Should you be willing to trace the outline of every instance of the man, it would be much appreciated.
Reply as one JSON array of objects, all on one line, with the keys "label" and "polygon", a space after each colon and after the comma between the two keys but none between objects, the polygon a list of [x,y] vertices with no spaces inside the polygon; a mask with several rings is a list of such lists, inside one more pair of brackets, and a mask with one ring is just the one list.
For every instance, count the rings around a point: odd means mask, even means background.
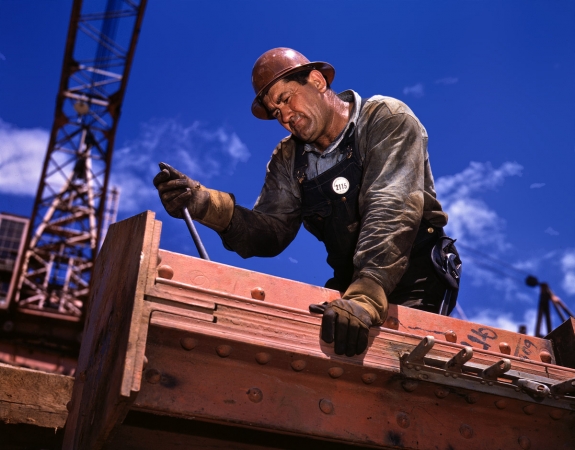
[{"label": "man", "polygon": [[[426,130],[407,106],[399,100],[378,96],[363,100],[352,90],[337,94],[329,88],[336,70],[325,62],[311,62],[296,50],[278,47],[265,53],[256,61],[252,74],[252,82],[256,96],[252,104],[252,113],[259,119],[275,119],[292,134],[278,144],[271,157],[262,191],[252,211],[236,205],[233,195],[208,189],[167,165],[153,180],[164,206],[173,217],[182,218],[182,208],[187,208],[193,218],[218,232],[227,248],[235,251],[242,257],[278,255],[295,237],[301,224],[325,244],[328,255],[327,261],[334,270],[334,277],[327,281],[326,287],[342,291],[342,298],[325,305],[311,305],[309,310],[322,314],[322,340],[335,343],[335,353],[351,356],[367,349],[369,327],[382,324],[386,317],[389,302],[438,313],[447,286],[440,276],[445,271],[453,287],[457,288],[460,262],[451,240],[442,233],[448,219],[436,198],[433,179],[428,159]],[[432,249],[436,257],[432,262]]]}]

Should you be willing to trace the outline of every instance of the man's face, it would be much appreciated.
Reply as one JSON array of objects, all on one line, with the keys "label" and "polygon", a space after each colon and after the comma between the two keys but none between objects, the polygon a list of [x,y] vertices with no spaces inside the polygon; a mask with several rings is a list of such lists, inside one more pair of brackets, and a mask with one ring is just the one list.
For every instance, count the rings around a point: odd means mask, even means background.
[{"label": "man's face", "polygon": [[268,109],[281,125],[297,137],[305,142],[312,143],[316,141],[325,133],[326,123],[326,106],[323,100],[322,91],[315,82],[315,77],[310,75],[308,81],[304,86],[295,81],[286,82],[282,79],[273,85],[263,99],[264,106]]}]

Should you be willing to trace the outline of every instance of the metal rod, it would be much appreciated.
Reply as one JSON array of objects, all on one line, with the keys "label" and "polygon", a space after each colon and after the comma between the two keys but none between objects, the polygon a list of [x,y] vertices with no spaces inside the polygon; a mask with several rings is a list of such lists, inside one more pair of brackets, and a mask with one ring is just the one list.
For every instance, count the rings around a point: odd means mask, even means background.
[{"label": "metal rod", "polygon": [[188,210],[184,207],[182,210],[184,220],[189,230],[196,247],[201,258],[206,260],[210,260],[206,250],[196,229],[193,222]]}]

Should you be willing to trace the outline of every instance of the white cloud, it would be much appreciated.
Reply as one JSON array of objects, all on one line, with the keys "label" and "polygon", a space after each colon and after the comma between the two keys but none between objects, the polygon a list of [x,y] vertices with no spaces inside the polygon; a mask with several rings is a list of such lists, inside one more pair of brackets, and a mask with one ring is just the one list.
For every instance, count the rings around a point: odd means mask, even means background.
[{"label": "white cloud", "polygon": [[565,252],[561,260],[561,267],[563,274],[562,286],[565,292],[569,295],[575,295],[575,249],[569,249],[565,251]]},{"label": "white cloud", "polygon": [[404,95],[411,95],[417,98],[422,97],[424,94],[424,87],[422,83],[417,83],[416,85],[404,87],[403,92]]},{"label": "white cloud", "polygon": [[547,184],[545,183],[534,183],[530,185],[530,189],[536,189],[544,187]]},{"label": "white cloud", "polygon": [[0,178],[0,192],[14,194],[35,196],[49,140],[49,131],[39,128],[24,129],[13,126],[0,119],[0,170],[2,174]]},{"label": "white cloud", "polygon": [[458,82],[458,78],[454,77],[444,77],[446,78],[442,78],[435,81],[436,84],[450,85],[455,84]]},{"label": "white cloud", "polygon": [[299,263],[297,262],[299,261],[291,257],[288,257],[288,260],[293,263],[295,264]]},{"label": "white cloud", "polygon": [[197,121],[189,125],[185,125],[178,118],[170,119],[153,119],[141,125],[141,131],[138,137],[128,142],[121,148],[115,151],[112,172],[112,183],[121,187],[120,210],[133,211],[147,207],[151,201],[157,201],[157,194],[151,180],[159,170],[157,164],[161,161],[166,162],[190,177],[203,182],[215,176],[232,174],[238,162],[246,162],[250,156],[249,150],[236,134],[223,128],[209,129]]},{"label": "white cloud", "polygon": [[551,227],[548,227],[544,232],[552,236],[555,236],[559,235],[559,232],[555,230]]},{"label": "white cloud", "polygon": [[6,58],[1,52],[0,55],[0,60],[6,60]]},{"label": "white cloud", "polygon": [[517,332],[520,325],[527,325],[528,334],[533,332],[532,325],[535,323],[536,313],[535,309],[530,308],[525,311],[522,319],[518,320],[514,318],[512,313],[502,313],[501,311],[488,309],[483,310],[474,316],[469,318],[469,321],[486,325],[510,331]]}]

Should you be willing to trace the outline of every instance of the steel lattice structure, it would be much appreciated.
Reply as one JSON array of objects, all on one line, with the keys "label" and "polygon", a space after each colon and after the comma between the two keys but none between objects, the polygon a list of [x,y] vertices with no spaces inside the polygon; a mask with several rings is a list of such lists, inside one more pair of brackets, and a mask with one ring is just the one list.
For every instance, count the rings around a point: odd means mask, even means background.
[{"label": "steel lattice structure", "polygon": [[[22,311],[77,321],[81,319],[88,294],[93,262],[101,241],[106,212],[106,201],[115,135],[122,103],[147,0],[108,0],[105,11],[86,11],[81,0],[75,0],[73,4],[53,125],[46,157],[37,193],[19,275],[18,287],[11,305]],[[117,204],[117,191],[113,203]]]}]

